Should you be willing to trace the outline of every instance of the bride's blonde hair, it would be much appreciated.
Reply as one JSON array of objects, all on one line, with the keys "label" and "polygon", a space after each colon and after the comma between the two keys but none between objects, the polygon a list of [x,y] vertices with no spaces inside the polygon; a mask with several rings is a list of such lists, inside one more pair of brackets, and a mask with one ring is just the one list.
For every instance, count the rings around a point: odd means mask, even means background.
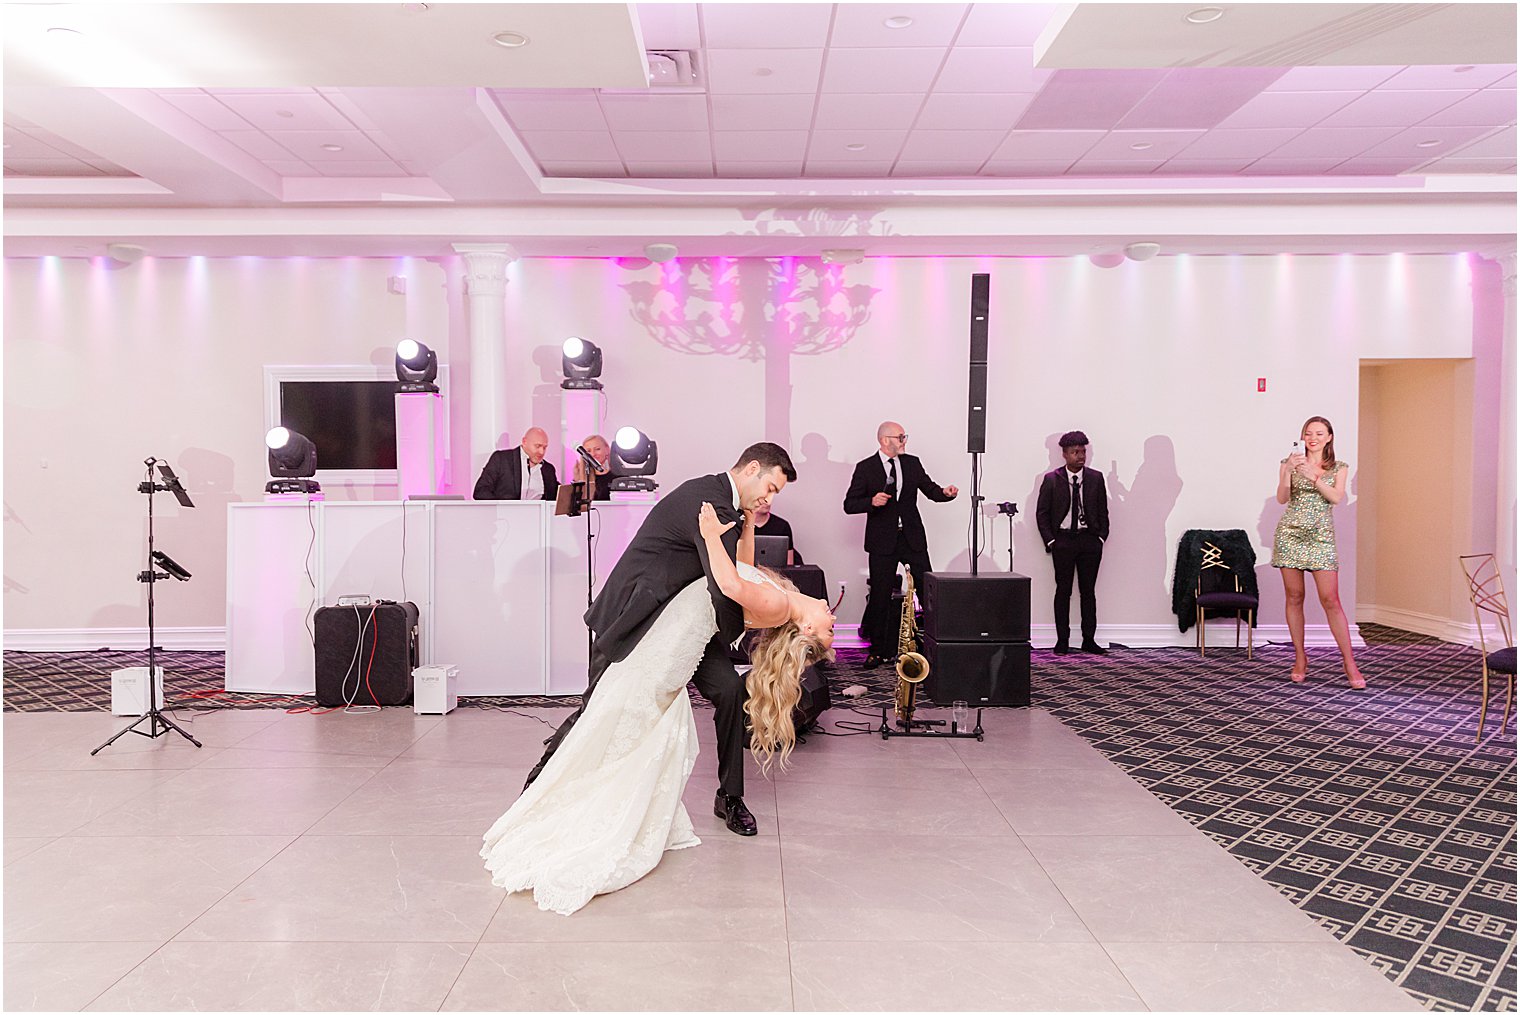
[{"label": "bride's blonde hair", "polygon": [[[749,718],[751,750],[763,772],[768,772],[773,762],[782,771],[797,739],[792,717],[801,695],[801,674],[810,664],[835,658],[833,650],[825,648],[817,636],[804,633],[790,617],[783,625],[763,630],[751,651],[751,668],[746,678],[748,698],[744,708]],[[793,592],[798,591],[792,581],[768,569],[761,569],[781,588]]]}]

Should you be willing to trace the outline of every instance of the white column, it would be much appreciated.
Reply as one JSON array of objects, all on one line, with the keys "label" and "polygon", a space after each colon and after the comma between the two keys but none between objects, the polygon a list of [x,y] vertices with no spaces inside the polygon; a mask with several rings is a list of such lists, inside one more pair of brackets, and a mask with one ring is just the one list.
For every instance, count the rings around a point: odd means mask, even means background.
[{"label": "white column", "polygon": [[1520,591],[1516,586],[1517,539],[1516,384],[1516,283],[1517,253],[1511,250],[1495,258],[1501,268],[1504,304],[1504,311],[1500,381],[1500,431],[1498,437],[1497,483],[1499,503],[1497,511],[1496,556],[1512,608]]},{"label": "white column", "polygon": [[469,378],[471,475],[478,475],[507,426],[506,391],[505,308],[506,268],[518,256],[509,244],[458,243],[452,248],[465,258],[470,358]]}]

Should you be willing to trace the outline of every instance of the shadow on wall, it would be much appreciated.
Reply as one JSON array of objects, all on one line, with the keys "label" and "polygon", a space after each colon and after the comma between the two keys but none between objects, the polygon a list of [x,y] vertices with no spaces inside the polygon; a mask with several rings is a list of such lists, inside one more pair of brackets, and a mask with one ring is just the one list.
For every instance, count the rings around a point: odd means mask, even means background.
[{"label": "shadow on wall", "polygon": [[1270,564],[1276,526],[1285,509],[1272,494],[1265,499],[1257,522],[1258,552],[1265,546],[1266,551],[1259,557],[1256,572],[1259,595],[1259,624],[1286,624],[1283,587],[1279,571]]},{"label": "shadow on wall", "polygon": [[[1157,435],[1147,438],[1143,446],[1141,461],[1128,488],[1120,481],[1118,462],[1112,459],[1105,478],[1109,502],[1111,538],[1105,546],[1100,582],[1105,572],[1130,588],[1140,590],[1138,596],[1130,594],[1130,610],[1137,616],[1155,615],[1159,624],[1171,615],[1171,570],[1175,563],[1176,547],[1168,544],[1167,523],[1184,487],[1177,468],[1175,447],[1170,437]],[[1136,610],[1137,598],[1144,600],[1144,611]]]},{"label": "shadow on wall", "polygon": [[[733,356],[765,363],[764,430],[765,438],[790,447],[791,357],[821,355],[845,346],[870,317],[870,305],[878,290],[865,284],[845,285],[840,265],[827,266],[812,258],[692,258],[660,265],[660,281],[631,281],[621,286],[629,298],[632,318],[660,345],[684,354]],[[648,261],[619,259],[619,266],[629,270],[646,270]]]},{"label": "shadow on wall", "polygon": [[[560,383],[563,378],[562,359],[562,345],[539,345],[532,350],[532,361],[539,374],[539,382],[534,385],[531,397],[531,425],[542,427],[550,436],[550,451],[546,459],[554,463],[557,469],[562,466],[563,451],[558,447],[563,394]],[[500,442],[496,445],[499,449],[509,446]]]},{"label": "shadow on wall", "polygon": [[828,582],[828,598],[832,604],[838,593],[839,581],[848,582],[846,600],[839,605],[839,615],[844,618],[856,618],[864,606],[866,559],[863,547],[863,517],[843,514],[843,499],[853,472],[853,463],[836,457],[827,439],[821,433],[811,432],[802,437],[799,446],[792,450],[794,464],[798,471],[798,481],[784,489],[775,502],[775,510],[793,526],[795,544],[808,562],[822,567]]},{"label": "shadow on wall", "polygon": [[[32,531],[7,500],[4,504],[4,512],[3,516],[6,527],[6,542],[9,543],[12,538],[10,534],[11,526],[17,526],[28,537],[32,536]],[[31,591],[30,587],[6,574],[3,581],[4,592],[6,596],[13,595],[28,595]]]}]

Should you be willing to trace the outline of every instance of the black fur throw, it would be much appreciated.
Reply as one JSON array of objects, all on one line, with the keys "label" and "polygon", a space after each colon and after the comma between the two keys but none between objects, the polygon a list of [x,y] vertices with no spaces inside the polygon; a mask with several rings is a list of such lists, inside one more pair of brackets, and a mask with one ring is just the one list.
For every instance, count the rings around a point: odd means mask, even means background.
[{"label": "black fur throw", "polygon": [[[1172,588],[1173,612],[1178,617],[1179,631],[1186,632],[1196,621],[1196,591],[1199,572],[1203,559],[1205,542],[1211,543],[1222,550],[1225,562],[1239,578],[1241,592],[1259,596],[1255,569],[1256,557],[1254,548],[1246,532],[1240,529],[1222,530],[1208,530],[1190,529],[1185,532],[1179,542]],[[1259,616],[1259,609],[1252,614],[1253,628]]]}]

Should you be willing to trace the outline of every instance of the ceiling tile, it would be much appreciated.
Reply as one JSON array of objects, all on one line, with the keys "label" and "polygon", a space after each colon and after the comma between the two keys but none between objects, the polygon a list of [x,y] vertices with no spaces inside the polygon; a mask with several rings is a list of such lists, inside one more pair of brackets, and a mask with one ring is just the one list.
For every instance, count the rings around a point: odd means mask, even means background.
[{"label": "ceiling tile", "polygon": [[517,131],[603,131],[607,129],[607,122],[595,94],[589,91],[577,92],[515,92],[504,90],[493,90],[492,94]]},{"label": "ceiling tile", "polygon": [[[1422,125],[1401,132],[1393,137],[1366,150],[1361,156],[1369,158],[1418,158],[1420,162],[1443,156],[1482,136],[1492,128],[1482,127],[1447,127]],[[1436,140],[1438,144],[1422,148],[1418,144]]]},{"label": "ceiling tile", "polygon": [[1393,89],[1431,89],[1474,90],[1494,83],[1514,72],[1514,65],[1423,65],[1404,68],[1385,82],[1379,87]]},{"label": "ceiling tile", "polygon": [[815,102],[815,94],[788,94],[784,95],[714,95],[710,97],[713,131],[757,130],[808,130],[811,126]]},{"label": "ceiling tile", "polygon": [[315,169],[303,162],[296,160],[264,160],[263,165],[270,170],[283,177],[311,177],[320,175]]},{"label": "ceiling tile", "polygon": [[1249,160],[1267,156],[1301,132],[1298,127],[1275,129],[1255,129],[1243,130],[1217,129],[1207,133],[1185,149],[1183,155],[1189,159],[1230,159],[1243,158]]},{"label": "ceiling tile", "polygon": [[698,5],[694,3],[643,3],[635,5],[635,12],[646,49],[666,50],[699,49],[702,44],[698,18]]},{"label": "ceiling tile", "polygon": [[1012,128],[1034,97],[1033,93],[997,94],[942,94],[937,92],[930,95],[919,115],[916,126],[923,129],[943,130],[976,129],[1005,130]]},{"label": "ceiling tile", "polygon": [[1500,158],[1505,157],[1514,158],[1516,151],[1516,130],[1513,126],[1477,141],[1460,149],[1456,154],[1465,157],[1493,157]]},{"label": "ceiling tile", "polygon": [[90,177],[107,175],[79,160],[65,157],[47,158],[12,158],[7,154],[4,160],[4,175],[25,176],[71,177]]},{"label": "ceiling tile", "polygon": [[908,138],[900,157],[903,161],[974,161],[978,166],[992,155],[1006,137],[1006,130],[965,131],[915,130]]},{"label": "ceiling tile", "polygon": [[1105,136],[1106,131],[1064,131],[1060,130],[1032,131],[1016,130],[1011,132],[994,155],[994,161],[1051,161],[1065,158],[1068,164],[1080,157]]},{"label": "ceiling tile", "polygon": [[56,159],[65,155],[61,151],[23,131],[6,125],[3,133],[4,143],[4,158],[8,161],[12,159]]},{"label": "ceiling tile", "polygon": [[967,177],[976,176],[984,161],[978,159],[964,160],[953,160],[945,159],[941,160],[919,162],[900,160],[895,164],[891,175],[895,177],[948,178]]},{"label": "ceiling tile", "polygon": [[1329,115],[1365,93],[1360,91],[1325,91],[1279,92],[1268,90],[1253,98],[1218,124],[1225,128],[1268,128],[1313,126]]},{"label": "ceiling tile", "polygon": [[281,161],[292,159],[293,154],[276,142],[268,135],[259,131],[246,130],[224,132],[220,135],[257,159]]},{"label": "ceiling tile", "polygon": [[1365,94],[1324,119],[1318,126],[1331,127],[1408,126],[1454,104],[1469,93],[1458,91],[1400,91],[1379,89]]},{"label": "ceiling tile", "polygon": [[711,162],[712,155],[708,132],[679,132],[632,131],[614,134],[614,142],[623,161],[632,171],[633,162],[654,163],[676,163]]},{"label": "ceiling tile", "polygon": [[1334,176],[1390,176],[1408,172],[1428,160],[1421,158],[1375,158],[1359,157],[1347,160],[1328,170],[1328,174]]},{"label": "ceiling tile", "polygon": [[699,5],[705,43],[710,49],[778,49],[823,48],[827,43],[833,5],[809,3],[781,4],[708,3]]},{"label": "ceiling tile", "polygon": [[1211,176],[1231,175],[1241,171],[1255,160],[1251,158],[1213,158],[1207,159],[1173,158],[1156,170],[1156,175]]},{"label": "ceiling tile", "polygon": [[373,120],[359,108],[355,102],[340,90],[319,88],[318,91],[329,103],[358,128],[368,133],[378,129]]},{"label": "ceiling tile", "polygon": [[1379,127],[1366,127],[1326,128],[1309,128],[1286,142],[1274,152],[1274,157],[1315,159],[1336,156],[1341,160],[1361,153],[1373,146],[1389,139],[1399,132],[1397,128]]},{"label": "ceiling tile", "polygon": [[984,2],[974,3],[958,38],[958,45],[967,46],[1010,47],[1033,47],[1053,16],[1063,5],[1056,4]]},{"label": "ceiling tile", "polygon": [[805,158],[809,134],[805,131],[751,130],[747,131],[715,131],[712,136],[713,153],[718,162],[785,161]]},{"label": "ceiling tile", "polygon": [[1421,121],[1419,125],[1460,126],[1499,126],[1513,124],[1516,120],[1516,90],[1489,88],[1471,95]]},{"label": "ceiling tile", "polygon": [[365,135],[391,160],[400,162],[404,153],[400,146],[381,131],[375,130],[365,130]]},{"label": "ceiling tile", "polygon": [[1161,166],[1162,160],[1116,160],[1112,161],[1100,160],[1093,161],[1081,160],[1067,169],[1066,175],[1081,176],[1123,176],[1148,175]]},{"label": "ceiling tile", "polygon": [[1513,90],[1516,86],[1517,74],[1513,71],[1489,87],[1505,87]]},{"label": "ceiling tile", "polygon": [[213,130],[243,130],[254,129],[251,124],[214,96],[204,92],[174,92],[170,93],[159,93],[161,98],[201,124]]},{"label": "ceiling tile", "polygon": [[1125,128],[1208,128],[1216,125],[1262,91],[1265,86],[1282,76],[1283,69],[1255,67],[1220,67],[1216,68],[1178,68],[1168,71],[1160,83],[1141,98],[1118,124]]},{"label": "ceiling tile", "polygon": [[[834,131],[826,130],[816,130],[812,133],[808,149],[809,165],[815,160],[834,162],[856,162],[895,161],[907,136],[907,130],[884,131],[876,130]],[[851,144],[865,144],[864,150],[857,152],[848,150],[846,146]]]},{"label": "ceiling tile", "polygon": [[541,160],[540,167],[547,176],[575,178],[621,178],[627,175],[620,161]]},{"label": "ceiling tile", "polygon": [[315,168],[322,176],[359,178],[404,177],[408,175],[402,167],[392,160],[380,161],[326,162],[318,164]]},{"label": "ceiling tile", "polygon": [[[838,48],[861,47],[947,47],[955,36],[967,9],[967,4],[913,4],[843,3],[835,5],[835,18],[829,45]],[[898,29],[887,27],[886,20],[895,17],[912,18],[912,24]]]},{"label": "ceiling tile", "polygon": [[1298,158],[1266,158],[1255,161],[1241,172],[1246,175],[1291,176],[1316,176],[1324,173],[1345,159],[1338,157],[1302,157]]},{"label": "ceiling tile", "polygon": [[212,89],[211,93],[254,127],[264,130],[290,130],[355,129],[355,125],[322,96],[311,89],[266,91],[260,92]]},{"label": "ceiling tile", "polygon": [[629,176],[641,178],[712,178],[714,174],[711,162],[666,161],[662,162],[638,162],[628,161],[627,166]]},{"label": "ceiling tile", "polygon": [[1020,160],[994,160],[982,168],[978,175],[985,176],[1020,178],[1037,178],[1062,176],[1073,160],[1067,159],[1038,159]]},{"label": "ceiling tile", "polygon": [[1026,110],[1017,125],[1022,129],[1112,129],[1165,75],[1166,71],[1146,69],[1142,70],[1064,70],[1055,73]]},{"label": "ceiling tile", "polygon": [[[313,130],[309,131],[267,131],[269,137],[300,159],[314,165],[329,162],[374,161],[388,160],[386,154],[362,133],[356,130]],[[329,151],[322,148],[323,144],[334,144],[341,147],[341,151]]]},{"label": "ceiling tile", "polygon": [[1033,66],[1033,49],[1026,47],[970,47],[962,43],[951,50],[934,88],[936,93],[1034,93],[1039,91],[1053,75],[1053,71],[1037,69]]},{"label": "ceiling tile", "polygon": [[829,49],[821,90],[828,92],[847,92],[854,93],[927,91],[943,61],[945,52],[943,48],[915,49],[874,48],[870,49]]},{"label": "ceiling tile", "polygon": [[1516,159],[1512,156],[1505,158],[1469,158],[1458,156],[1441,159],[1422,168],[1421,172],[1429,174],[1470,174],[1513,173],[1516,166]]},{"label": "ceiling tile", "polygon": [[834,178],[854,178],[871,179],[884,178],[889,175],[893,164],[891,160],[844,162],[818,161],[809,158],[804,168],[804,177]]},{"label": "ceiling tile", "polygon": [[709,125],[706,96],[698,94],[672,93],[658,93],[649,95],[624,95],[602,94],[599,99],[606,122],[615,131],[680,131],[707,130]]},{"label": "ceiling tile", "polygon": [[1375,88],[1404,68],[1397,66],[1311,66],[1291,68],[1265,90],[1272,91],[1331,91],[1354,90],[1363,91]]},{"label": "ceiling tile", "polygon": [[546,131],[542,132],[524,132],[521,137],[535,158],[541,161],[588,163],[593,162],[622,162],[609,133],[590,131]]},{"label": "ceiling tile", "polygon": [[923,93],[851,94],[823,93],[819,98],[814,125],[818,129],[905,129],[911,126],[924,100]]},{"label": "ceiling tile", "polygon": [[714,48],[707,50],[708,88],[710,93],[770,94],[799,93],[813,94],[817,92],[824,51],[820,49],[783,49],[747,50]]},{"label": "ceiling tile", "polygon": [[801,176],[803,163],[801,158],[793,161],[781,162],[760,162],[718,161],[717,166],[717,175],[722,178],[763,179],[767,178],[790,179]]},{"label": "ceiling tile", "polygon": [[[1084,154],[1083,159],[1163,161],[1174,156],[1206,134],[1204,130],[1116,130],[1110,132]],[[1145,149],[1138,150],[1132,147],[1136,144],[1148,145]]]}]

